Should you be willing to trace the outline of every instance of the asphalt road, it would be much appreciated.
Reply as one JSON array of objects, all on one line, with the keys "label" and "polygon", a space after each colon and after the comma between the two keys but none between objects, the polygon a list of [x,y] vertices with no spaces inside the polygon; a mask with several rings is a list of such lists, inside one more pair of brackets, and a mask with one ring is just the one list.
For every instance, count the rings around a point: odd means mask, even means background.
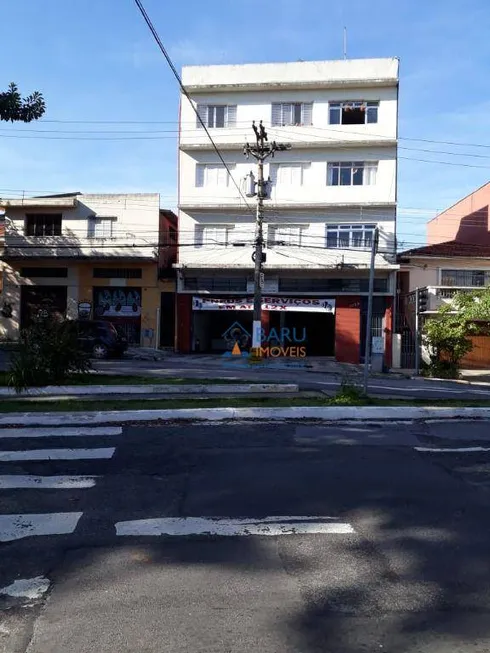
[{"label": "asphalt road", "polygon": [[[179,377],[200,379],[207,378],[230,378],[244,381],[249,380],[269,382],[277,382],[298,383],[301,390],[318,390],[333,394],[338,390],[344,378],[354,383],[362,383],[362,375],[353,368],[346,372],[346,376],[301,368],[258,368],[248,369],[228,363],[221,364],[216,360],[186,361],[185,357],[168,358],[161,361],[117,360],[98,361],[93,364],[95,369],[116,374],[136,374],[160,377]],[[385,374],[371,377],[369,381],[369,393],[374,396],[390,396],[407,398],[473,400],[490,400],[490,385],[476,383],[458,383],[451,381],[443,382],[420,378],[416,379],[402,378],[396,375]]]},{"label": "asphalt road", "polygon": [[[112,427],[112,431],[68,430],[63,426],[45,431],[0,430],[0,540],[0,651],[4,653],[127,653],[132,652],[299,653],[382,651],[410,653],[487,653],[490,645],[490,493],[490,430],[487,422],[343,425],[246,423]],[[203,528],[223,535],[193,535]],[[243,535],[227,537],[240,528]]]}]

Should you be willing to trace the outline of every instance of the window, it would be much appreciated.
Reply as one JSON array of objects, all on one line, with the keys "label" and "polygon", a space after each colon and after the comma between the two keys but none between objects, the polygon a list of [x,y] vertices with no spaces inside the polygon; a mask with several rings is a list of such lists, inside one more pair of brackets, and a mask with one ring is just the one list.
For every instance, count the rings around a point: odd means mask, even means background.
[{"label": "window", "polygon": [[196,164],[196,187],[202,187],[206,186],[213,187],[228,187],[230,175],[224,165],[217,164]]},{"label": "window", "polygon": [[329,103],[329,124],[356,125],[374,123],[378,123],[378,114],[379,102],[367,102],[358,101],[354,102],[334,102]]},{"label": "window", "polygon": [[115,278],[120,279],[142,279],[142,268],[93,268],[93,278],[98,278],[111,279]]},{"label": "window", "polygon": [[68,274],[68,268],[54,267],[28,267],[26,268],[21,268],[20,275],[21,277],[32,278],[67,278]]},{"label": "window", "polygon": [[219,277],[186,277],[184,283],[185,290],[198,291],[220,291],[243,292],[247,292],[247,279],[244,277],[229,278]]},{"label": "window", "polygon": [[327,184],[332,186],[345,185],[376,185],[376,179],[378,162],[364,162],[360,161],[350,162],[336,162],[328,163],[327,170]]},{"label": "window", "polygon": [[228,245],[228,238],[230,227],[222,225],[210,225],[197,228],[197,236],[196,240],[198,246],[219,246]]},{"label": "window", "polygon": [[279,225],[269,227],[269,231],[268,246],[280,245],[287,246],[287,245],[300,246],[301,242],[301,227],[298,225]]},{"label": "window", "polygon": [[452,269],[443,269],[441,272],[441,285],[446,286],[481,287],[490,285],[490,270],[474,270]]},{"label": "window", "polygon": [[343,248],[370,249],[372,245],[375,224],[356,224],[344,225],[327,225],[326,242],[327,248]]},{"label": "window", "polygon": [[301,126],[307,126],[312,125],[312,109],[313,103],[272,103],[272,126],[286,126],[290,125]]},{"label": "window", "polygon": [[[236,127],[236,105],[198,105],[197,106],[198,113],[201,119],[208,128],[215,128]],[[198,118],[196,124],[197,128],[202,128],[202,124]]]},{"label": "window", "polygon": [[307,167],[307,164],[297,163],[284,163],[279,164],[271,164],[270,169],[272,181],[274,185],[289,186],[301,186],[304,182],[304,172]]},{"label": "window", "polygon": [[25,227],[26,236],[60,236],[62,231],[62,214],[30,214],[26,216]]},{"label": "window", "polygon": [[97,238],[101,239],[106,238],[111,238],[113,234],[113,223],[116,218],[89,218],[88,223],[88,238]]}]

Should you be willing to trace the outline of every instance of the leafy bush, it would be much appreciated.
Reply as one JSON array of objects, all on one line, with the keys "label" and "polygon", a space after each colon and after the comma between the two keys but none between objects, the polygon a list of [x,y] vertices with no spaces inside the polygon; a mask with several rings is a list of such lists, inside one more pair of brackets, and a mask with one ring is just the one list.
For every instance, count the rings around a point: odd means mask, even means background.
[{"label": "leafy bush", "polygon": [[429,376],[449,378],[457,378],[460,360],[472,350],[473,345],[468,336],[475,330],[473,325],[467,321],[464,311],[453,313],[454,306],[444,305],[438,311],[438,315],[426,321],[423,332],[423,341],[428,348],[430,363],[427,371]]},{"label": "leafy bush", "polygon": [[340,389],[339,390],[333,399],[333,403],[340,405],[349,405],[361,403],[365,403],[368,401],[368,397],[364,393],[362,389],[350,380],[344,378],[341,383]]},{"label": "leafy bush", "polygon": [[70,373],[86,373],[90,368],[90,361],[88,355],[83,352],[78,343],[76,326],[73,322],[62,320],[53,316],[37,319],[29,328],[22,331],[17,351],[12,358],[10,369],[9,385],[19,392],[29,387],[62,384]]}]

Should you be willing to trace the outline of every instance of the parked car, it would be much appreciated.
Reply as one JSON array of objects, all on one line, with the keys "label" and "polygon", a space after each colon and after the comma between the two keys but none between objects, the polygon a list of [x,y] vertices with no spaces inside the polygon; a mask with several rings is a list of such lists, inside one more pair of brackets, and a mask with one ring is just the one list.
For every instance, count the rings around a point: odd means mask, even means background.
[{"label": "parked car", "polygon": [[78,340],[83,350],[90,354],[95,358],[100,359],[108,358],[112,356],[119,357],[127,350],[128,346],[127,340],[124,336],[111,322],[103,320],[98,321],[82,320],[76,321],[78,333]]}]

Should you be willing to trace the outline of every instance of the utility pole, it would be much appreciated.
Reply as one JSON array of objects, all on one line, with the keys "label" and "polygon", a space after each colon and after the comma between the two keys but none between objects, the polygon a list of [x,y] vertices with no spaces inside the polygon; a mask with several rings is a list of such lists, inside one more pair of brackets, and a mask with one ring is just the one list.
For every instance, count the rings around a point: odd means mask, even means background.
[{"label": "utility pole", "polygon": [[275,151],[283,151],[291,148],[291,144],[279,144],[274,141],[269,144],[267,134],[261,120],[258,128],[253,120],[252,126],[256,139],[256,145],[251,145],[247,142],[244,147],[244,153],[247,158],[251,155],[257,160],[257,181],[255,181],[251,172],[249,176],[249,185],[247,195],[257,197],[254,250],[252,257],[254,264],[254,291],[253,314],[252,347],[256,355],[259,355],[261,343],[262,320],[261,322],[263,277],[262,266],[266,260],[266,256],[263,251],[264,245],[263,232],[264,210],[264,199],[270,199],[270,180],[264,181],[264,161],[269,157],[274,157]]},{"label": "utility pole", "polygon": [[418,377],[420,370],[420,318],[420,289],[421,288],[417,287],[415,293],[416,293],[415,298],[415,373]]},{"label": "utility pole", "polygon": [[373,307],[373,294],[375,270],[375,257],[378,249],[379,233],[378,227],[376,227],[374,231],[371,249],[371,257],[369,283],[368,306],[366,329],[365,344],[364,377],[364,394],[368,394],[369,365],[371,354],[371,327]]}]

